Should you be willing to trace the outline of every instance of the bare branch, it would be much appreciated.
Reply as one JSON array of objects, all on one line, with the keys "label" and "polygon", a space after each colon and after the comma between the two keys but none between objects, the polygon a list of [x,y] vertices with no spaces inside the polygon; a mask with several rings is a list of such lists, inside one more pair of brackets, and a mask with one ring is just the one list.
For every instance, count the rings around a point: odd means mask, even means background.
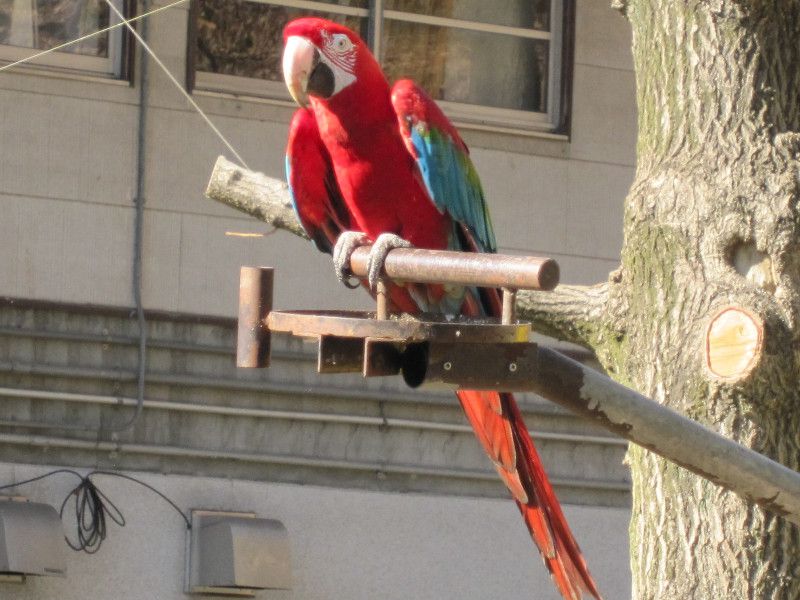
[{"label": "bare branch", "polygon": [[578,344],[594,350],[593,343],[606,316],[609,290],[607,282],[594,286],[578,286],[562,285],[550,292],[530,291],[519,291],[517,298],[517,312],[520,317],[532,322],[537,332],[562,340]]},{"label": "bare branch", "polygon": [[242,168],[219,155],[212,173],[205,194],[209,198],[246,213],[260,220],[304,238],[308,239],[296,216],[288,186],[284,181]]},{"label": "bare branch", "polygon": [[[519,291],[517,298],[518,313],[521,317],[531,320],[541,333],[591,348],[590,340],[597,331],[599,320],[604,313],[608,291],[606,283],[595,287],[560,286],[551,292]],[[209,198],[244,212],[260,220],[307,239],[294,211],[288,187],[284,181],[242,168],[220,156],[215,165],[206,192]]]}]

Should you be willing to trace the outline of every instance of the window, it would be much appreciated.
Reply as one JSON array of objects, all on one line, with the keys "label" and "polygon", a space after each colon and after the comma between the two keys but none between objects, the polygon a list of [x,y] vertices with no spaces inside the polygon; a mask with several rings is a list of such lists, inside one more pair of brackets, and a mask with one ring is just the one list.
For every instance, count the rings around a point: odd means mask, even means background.
[{"label": "window", "polygon": [[[49,49],[82,36],[105,28],[119,21],[104,0],[0,0],[0,61],[10,62],[24,58],[39,50]],[[122,28],[117,28],[37,59],[31,65],[69,69],[119,77],[122,72],[122,49],[123,35]],[[122,0],[114,0],[114,4],[122,10]]]},{"label": "window", "polygon": [[563,120],[561,70],[565,0],[505,0],[499,3],[482,0],[348,0],[267,2],[263,0],[199,0],[195,7],[195,27],[190,56],[194,69],[192,87],[204,90],[288,100],[280,69],[282,44],[281,31],[287,22],[299,16],[314,15],[340,22],[359,32],[378,56],[390,81],[409,76],[421,84],[456,121],[503,128],[552,130],[560,127]]}]

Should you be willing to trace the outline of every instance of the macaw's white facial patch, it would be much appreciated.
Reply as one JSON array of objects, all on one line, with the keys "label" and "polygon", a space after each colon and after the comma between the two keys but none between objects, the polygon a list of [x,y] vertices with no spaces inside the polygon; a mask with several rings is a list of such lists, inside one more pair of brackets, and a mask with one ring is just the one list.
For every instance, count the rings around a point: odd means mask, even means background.
[{"label": "macaw's white facial patch", "polygon": [[340,33],[331,34],[326,31],[322,32],[323,47],[320,49],[321,53],[320,60],[330,68],[334,75],[334,87],[332,95],[334,95],[351,84],[356,80],[355,71],[357,48],[350,38],[346,34]]}]

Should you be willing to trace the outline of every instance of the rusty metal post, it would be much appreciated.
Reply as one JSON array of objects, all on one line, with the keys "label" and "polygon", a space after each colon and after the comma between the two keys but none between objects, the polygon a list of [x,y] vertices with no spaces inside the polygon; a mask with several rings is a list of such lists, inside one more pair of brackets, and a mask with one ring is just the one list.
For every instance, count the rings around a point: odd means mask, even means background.
[{"label": "rusty metal post", "polygon": [[377,305],[376,318],[380,320],[386,320],[389,316],[387,291],[387,287],[384,279],[380,278],[377,282],[376,291],[376,301]]},{"label": "rusty metal post", "polygon": [[502,290],[502,318],[501,323],[507,325],[511,324],[516,318],[515,312],[516,290],[505,286]]},{"label": "rusty metal post", "polygon": [[273,284],[274,269],[266,267],[241,267],[240,274],[236,367],[253,368],[262,368],[269,366],[270,354],[270,332],[266,324],[267,317],[272,308]]}]

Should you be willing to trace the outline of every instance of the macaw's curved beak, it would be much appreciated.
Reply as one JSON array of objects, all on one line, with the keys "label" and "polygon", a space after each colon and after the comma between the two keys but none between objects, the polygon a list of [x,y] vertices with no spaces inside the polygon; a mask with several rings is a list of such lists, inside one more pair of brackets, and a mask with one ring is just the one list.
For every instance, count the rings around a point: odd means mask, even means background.
[{"label": "macaw's curved beak", "polygon": [[309,104],[309,95],[327,98],[333,94],[335,87],[335,76],[330,67],[321,60],[320,51],[307,39],[300,36],[290,36],[286,42],[282,63],[285,82],[292,97],[298,105],[305,107]]}]

